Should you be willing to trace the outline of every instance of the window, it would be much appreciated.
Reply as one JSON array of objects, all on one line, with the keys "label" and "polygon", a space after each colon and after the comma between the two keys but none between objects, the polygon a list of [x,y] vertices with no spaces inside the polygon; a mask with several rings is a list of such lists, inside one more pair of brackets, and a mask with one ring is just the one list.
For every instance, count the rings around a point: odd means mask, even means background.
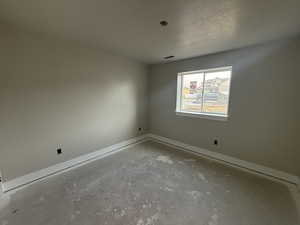
[{"label": "window", "polygon": [[229,99],[231,76],[232,67],[223,67],[219,68],[204,70],[178,73],[177,90],[177,100],[176,111],[177,115],[189,116],[206,118],[210,119],[227,120],[228,115]]}]

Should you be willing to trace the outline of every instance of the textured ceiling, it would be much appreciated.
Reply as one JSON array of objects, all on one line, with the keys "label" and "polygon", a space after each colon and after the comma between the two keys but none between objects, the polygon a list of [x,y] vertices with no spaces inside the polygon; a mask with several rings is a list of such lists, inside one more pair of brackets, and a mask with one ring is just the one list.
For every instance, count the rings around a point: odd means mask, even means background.
[{"label": "textured ceiling", "polygon": [[[163,62],[163,56],[174,55],[174,60],[192,57],[241,47],[281,38],[297,34],[300,30],[300,0],[192,0],[55,0],[27,0],[23,1],[17,0],[0,0],[0,21],[20,27],[31,31],[43,33],[60,38],[80,41],[86,44],[104,49],[148,63],[156,63]],[[170,25],[161,28],[159,22],[166,19]]]}]

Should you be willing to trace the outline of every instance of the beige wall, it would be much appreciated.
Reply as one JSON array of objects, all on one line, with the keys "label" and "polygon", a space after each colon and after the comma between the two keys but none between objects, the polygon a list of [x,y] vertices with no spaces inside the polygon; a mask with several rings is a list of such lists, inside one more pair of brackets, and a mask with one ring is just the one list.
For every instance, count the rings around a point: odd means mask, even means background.
[{"label": "beige wall", "polygon": [[[38,38],[34,35],[5,30],[1,30],[0,41],[0,140],[0,168],[5,181],[28,173],[119,142],[143,133],[138,131],[138,126],[147,129],[147,67],[143,64],[102,52],[83,47],[77,47],[77,43],[49,40],[42,38]],[[58,145],[62,145],[63,155],[57,155],[56,150]]]},{"label": "beige wall", "polygon": [[[299,126],[300,104],[300,76],[299,72],[300,56],[300,38],[276,42],[264,45],[216,54],[165,64],[151,66],[150,78],[150,132],[193,145],[206,148],[213,151],[295,174],[300,175],[300,149],[298,141],[300,131]],[[177,73],[186,71],[218,67],[233,65],[231,93],[229,112],[231,118],[226,122],[209,120],[205,119],[184,117],[175,115]],[[220,146],[216,147],[212,144],[215,138],[219,138]]]}]

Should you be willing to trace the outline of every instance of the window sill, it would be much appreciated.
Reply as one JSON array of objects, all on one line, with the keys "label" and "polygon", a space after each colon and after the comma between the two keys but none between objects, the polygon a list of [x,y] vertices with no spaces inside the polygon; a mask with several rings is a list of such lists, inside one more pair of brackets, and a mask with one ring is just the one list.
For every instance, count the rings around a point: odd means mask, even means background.
[{"label": "window sill", "polygon": [[196,113],[192,112],[188,112],[176,111],[176,115],[181,116],[191,117],[196,118],[200,118],[213,120],[222,121],[226,121],[228,120],[228,116],[221,115],[215,114]]}]

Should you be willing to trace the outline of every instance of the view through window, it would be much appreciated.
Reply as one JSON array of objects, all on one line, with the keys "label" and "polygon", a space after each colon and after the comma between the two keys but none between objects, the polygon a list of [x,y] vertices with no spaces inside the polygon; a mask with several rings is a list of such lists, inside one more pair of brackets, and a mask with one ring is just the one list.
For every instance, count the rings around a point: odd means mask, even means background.
[{"label": "view through window", "polygon": [[231,75],[231,67],[227,67],[225,68],[219,68],[213,69],[182,73],[178,75],[178,86],[177,107],[177,111],[182,112],[210,114],[227,116],[228,112],[229,95]]}]

